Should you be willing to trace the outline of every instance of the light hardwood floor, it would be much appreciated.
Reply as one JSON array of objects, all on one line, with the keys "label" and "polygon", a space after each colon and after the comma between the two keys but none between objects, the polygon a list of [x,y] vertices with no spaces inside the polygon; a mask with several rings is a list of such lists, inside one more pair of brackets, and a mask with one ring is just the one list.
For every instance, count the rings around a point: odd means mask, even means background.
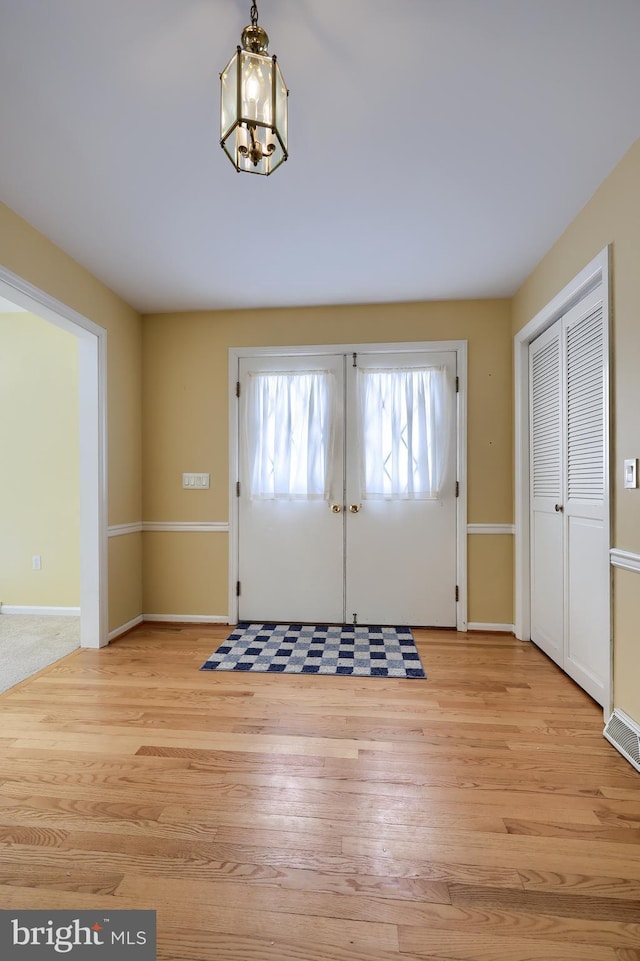
[{"label": "light hardwood floor", "polygon": [[602,711],[533,646],[503,635],[415,632],[428,681],[198,672],[198,668],[229,631],[225,627],[146,625],[101,651],[79,651],[0,697],[0,908],[156,908],[160,959],[167,961],[432,961],[640,961],[640,777],[602,737]]}]

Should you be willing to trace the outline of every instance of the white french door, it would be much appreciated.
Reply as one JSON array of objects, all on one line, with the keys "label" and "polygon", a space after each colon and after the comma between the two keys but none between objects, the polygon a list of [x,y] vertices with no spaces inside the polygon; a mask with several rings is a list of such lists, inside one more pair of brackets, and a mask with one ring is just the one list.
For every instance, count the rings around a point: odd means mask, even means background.
[{"label": "white french door", "polygon": [[[375,354],[357,354],[357,366],[347,364],[346,553],[346,620],[370,623],[445,626],[456,626],[456,554],[455,353],[416,353],[406,356]],[[415,447],[419,444],[417,437],[422,431],[427,437],[429,477],[414,479],[420,490],[408,490],[410,479],[398,474],[419,456],[417,449],[408,449],[412,433]],[[419,410],[426,416],[422,423],[415,423]]]},{"label": "white french door", "polygon": [[609,528],[607,487],[606,408],[607,333],[604,322],[603,294],[601,285],[558,320],[530,345],[531,533],[531,638],[601,705],[607,700],[610,674]]},{"label": "white french door", "polygon": [[[239,368],[239,589],[238,608],[239,620],[337,623],[343,621],[344,574],[343,570],[344,538],[342,506],[344,499],[344,444],[343,419],[339,416],[340,400],[344,390],[344,359],[342,355],[317,355],[310,357],[242,358]],[[308,475],[310,445],[324,444],[324,464],[318,465],[320,478]],[[325,390],[324,407],[315,402],[317,393]]]},{"label": "white french door", "polygon": [[239,362],[238,618],[244,620],[456,626],[456,353],[451,351],[415,353],[314,354],[291,357],[242,357]]}]

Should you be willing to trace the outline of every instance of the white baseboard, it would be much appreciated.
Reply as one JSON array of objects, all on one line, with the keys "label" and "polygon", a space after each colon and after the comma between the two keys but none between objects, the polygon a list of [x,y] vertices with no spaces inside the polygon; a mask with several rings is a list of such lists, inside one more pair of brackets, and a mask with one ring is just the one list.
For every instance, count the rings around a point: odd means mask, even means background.
[{"label": "white baseboard", "polygon": [[198,615],[176,614],[144,614],[141,619],[145,622],[191,623],[224,624],[229,624],[229,620],[227,615]]},{"label": "white baseboard", "polygon": [[142,521],[142,528],[143,532],[217,532],[229,533],[229,522],[168,522]]},{"label": "white baseboard", "polygon": [[500,632],[514,633],[514,625],[512,624],[491,623],[469,622],[467,626],[468,631]]},{"label": "white baseboard", "polygon": [[125,633],[142,623],[147,622],[192,623],[219,623],[227,625],[229,622],[227,616],[172,614],[141,614],[132,619],[109,632],[108,637],[108,641],[110,642]]},{"label": "white baseboard", "polygon": [[80,607],[31,606],[12,605],[0,604],[0,613],[9,614],[40,615],[63,616],[80,616]]},{"label": "white baseboard", "polygon": [[143,622],[143,615],[139,615],[108,633],[108,641],[110,642]]}]

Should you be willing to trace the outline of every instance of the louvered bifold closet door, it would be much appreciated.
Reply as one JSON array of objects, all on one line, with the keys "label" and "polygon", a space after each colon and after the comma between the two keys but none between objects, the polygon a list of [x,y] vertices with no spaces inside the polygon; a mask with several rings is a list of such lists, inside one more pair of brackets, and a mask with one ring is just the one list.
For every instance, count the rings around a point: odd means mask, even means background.
[{"label": "louvered bifold closet door", "polygon": [[569,500],[594,505],[602,505],[604,493],[604,461],[603,344],[602,303],[576,322],[567,326],[566,340],[567,360],[567,495]]},{"label": "louvered bifold closet door", "polygon": [[564,493],[563,366],[562,323],[558,321],[531,344],[529,351],[530,417],[531,561],[531,623],[532,639],[554,660],[563,667],[564,658],[564,610],[563,517],[561,509]]},{"label": "louvered bifold closet door", "polygon": [[609,641],[609,543],[606,465],[606,387],[607,331],[604,322],[604,308],[601,286],[565,315],[563,323],[566,346],[566,486],[565,515],[567,604],[566,615],[565,669],[598,703],[604,703],[604,683],[608,675]]}]

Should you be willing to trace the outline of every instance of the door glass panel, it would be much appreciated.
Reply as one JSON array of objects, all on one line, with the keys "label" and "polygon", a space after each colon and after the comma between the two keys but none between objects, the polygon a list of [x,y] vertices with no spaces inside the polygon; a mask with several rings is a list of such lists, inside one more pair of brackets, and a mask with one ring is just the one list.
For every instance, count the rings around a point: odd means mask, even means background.
[{"label": "door glass panel", "polygon": [[358,373],[358,389],[360,410],[362,497],[372,499],[439,499],[445,473],[449,446],[448,433],[450,414],[449,392],[447,388],[445,366],[390,370],[359,368]]},{"label": "door glass panel", "polygon": [[335,388],[331,371],[294,372],[250,373],[246,420],[250,490],[251,499],[283,499],[295,500],[327,499],[328,493],[333,441],[333,408]]}]

